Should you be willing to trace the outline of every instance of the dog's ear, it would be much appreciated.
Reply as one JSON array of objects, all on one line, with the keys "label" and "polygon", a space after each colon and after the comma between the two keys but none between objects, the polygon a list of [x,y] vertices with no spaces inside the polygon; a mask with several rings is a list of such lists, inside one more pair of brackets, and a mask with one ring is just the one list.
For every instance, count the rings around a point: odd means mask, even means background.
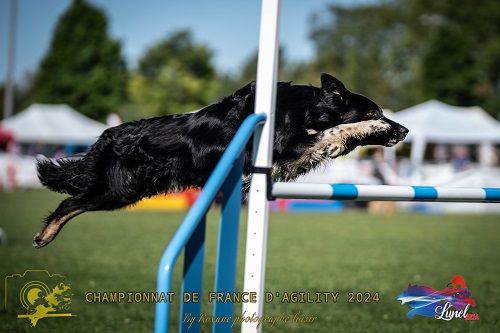
[{"label": "dog's ear", "polygon": [[322,73],[321,76],[321,88],[324,90],[337,95],[342,96],[344,95],[347,90],[342,82],[336,78],[326,73]]}]

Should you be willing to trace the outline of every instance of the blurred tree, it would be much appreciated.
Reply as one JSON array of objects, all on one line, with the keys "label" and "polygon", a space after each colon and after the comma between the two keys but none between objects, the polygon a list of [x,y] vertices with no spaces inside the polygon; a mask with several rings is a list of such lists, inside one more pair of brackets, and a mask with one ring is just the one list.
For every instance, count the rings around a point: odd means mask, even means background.
[{"label": "blurred tree", "polygon": [[132,74],[129,86],[130,95],[136,107],[135,115],[144,117],[156,115],[162,115],[192,111],[211,103],[217,94],[217,86],[216,73],[212,61],[212,52],[207,46],[195,43],[190,32],[185,29],[172,34],[162,41],[152,46],[139,61],[138,70]]},{"label": "blurred tree", "polygon": [[419,52],[418,45],[413,44],[405,24],[405,14],[403,9],[393,2],[378,4],[374,4],[346,7],[334,5],[329,7],[329,11],[324,15],[313,18],[311,37],[316,46],[317,56],[312,66],[313,72],[324,71],[337,75],[345,82],[348,88],[366,95],[375,100],[382,106],[397,109],[407,104],[411,104],[419,99],[418,90],[414,89],[413,75],[418,59]]},{"label": "blurred tree", "polygon": [[419,14],[421,26],[425,35],[426,47],[422,65],[422,87],[427,97],[438,98],[453,104],[468,105],[478,104],[494,115],[499,116],[500,108],[500,2],[495,0],[485,0],[480,2],[469,0],[460,1],[460,5],[444,0],[421,0],[414,2],[407,2],[413,13]]},{"label": "blurred tree", "polygon": [[[246,60],[241,68],[241,71],[239,77],[240,84],[244,85],[245,84],[256,79],[257,69],[258,55],[258,51],[254,51],[254,53]],[[288,73],[288,69],[290,65],[287,59],[286,54],[286,49],[280,45],[279,50],[279,63],[278,74],[279,80],[287,80]]]},{"label": "blurred tree", "polygon": [[127,72],[125,64],[120,53],[120,44],[109,37],[107,31],[107,19],[102,11],[90,5],[83,0],[74,0],[66,12],[60,17],[53,35],[49,51],[41,63],[39,70],[35,77],[33,89],[33,101],[45,103],[65,103],[73,107],[77,110],[93,118],[102,120],[109,112],[116,111],[117,107],[123,103],[126,97]]},{"label": "blurred tree", "polygon": [[464,34],[460,29],[453,26],[445,25],[436,29],[428,41],[429,45],[423,57],[422,68],[422,88],[427,98],[437,98],[448,103],[460,105],[473,105],[481,102],[481,99],[476,94],[476,88],[480,84],[481,78],[481,70],[478,62],[476,58],[478,56],[474,49],[474,42],[469,34]]},{"label": "blurred tree", "polygon": [[[254,51],[243,63],[236,73],[220,74],[218,79],[220,83],[218,93],[221,96],[225,96],[230,94],[250,82],[256,80],[258,56],[258,51]],[[280,45],[279,52],[279,58],[278,79],[281,81],[289,81],[298,75],[294,75],[296,64],[290,64],[286,56],[286,51],[284,47]]]},{"label": "blurred tree", "polygon": [[312,22],[311,37],[316,47],[317,55],[315,61],[298,68],[298,75],[307,75],[311,72],[328,71],[338,75],[349,87],[374,99],[383,106],[398,110],[429,98],[436,98],[452,104],[463,105],[479,104],[492,113],[497,115],[500,107],[500,2],[493,0],[478,1],[464,0],[458,4],[445,0],[395,0],[351,6],[330,6],[328,11],[314,17]]}]

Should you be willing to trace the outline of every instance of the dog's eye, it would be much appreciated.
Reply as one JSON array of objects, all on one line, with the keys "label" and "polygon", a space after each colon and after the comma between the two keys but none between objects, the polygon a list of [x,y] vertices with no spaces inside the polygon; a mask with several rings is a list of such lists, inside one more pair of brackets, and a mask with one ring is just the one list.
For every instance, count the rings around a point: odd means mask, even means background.
[{"label": "dog's eye", "polygon": [[384,115],[378,112],[373,111],[369,111],[366,115],[367,118],[373,120],[378,120],[382,118],[383,116]]}]

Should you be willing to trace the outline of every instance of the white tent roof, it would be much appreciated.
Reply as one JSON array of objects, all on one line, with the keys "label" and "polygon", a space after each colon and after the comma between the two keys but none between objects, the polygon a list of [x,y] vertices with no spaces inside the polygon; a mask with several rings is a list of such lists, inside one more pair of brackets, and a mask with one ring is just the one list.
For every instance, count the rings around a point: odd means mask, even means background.
[{"label": "white tent roof", "polygon": [[493,118],[481,108],[476,106],[472,107],[462,107],[452,106],[436,100],[431,100],[403,110],[392,115],[394,119],[409,129],[409,133],[406,140],[411,142],[414,138],[419,137],[428,142],[443,143],[463,143],[500,142],[500,126],[498,121]]},{"label": "white tent roof", "polygon": [[97,138],[108,126],[91,119],[85,116],[66,105],[33,104],[23,111],[7,119],[2,122],[3,126],[13,133],[15,140],[19,142],[37,142],[57,144],[92,144]]}]

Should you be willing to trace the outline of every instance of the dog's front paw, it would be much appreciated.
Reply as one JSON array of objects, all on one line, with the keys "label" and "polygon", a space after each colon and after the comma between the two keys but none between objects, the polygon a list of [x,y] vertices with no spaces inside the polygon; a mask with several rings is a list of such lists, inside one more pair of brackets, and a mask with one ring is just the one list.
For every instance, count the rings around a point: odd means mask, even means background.
[{"label": "dog's front paw", "polygon": [[343,145],[334,143],[326,147],[326,154],[328,158],[335,158],[341,155],[344,149]]},{"label": "dog's front paw", "polygon": [[343,133],[343,130],[338,128],[334,128],[326,130],[322,134],[321,141],[317,144],[316,149],[316,153],[320,155],[322,160],[331,158],[335,158],[339,156],[344,152],[345,148]]}]

